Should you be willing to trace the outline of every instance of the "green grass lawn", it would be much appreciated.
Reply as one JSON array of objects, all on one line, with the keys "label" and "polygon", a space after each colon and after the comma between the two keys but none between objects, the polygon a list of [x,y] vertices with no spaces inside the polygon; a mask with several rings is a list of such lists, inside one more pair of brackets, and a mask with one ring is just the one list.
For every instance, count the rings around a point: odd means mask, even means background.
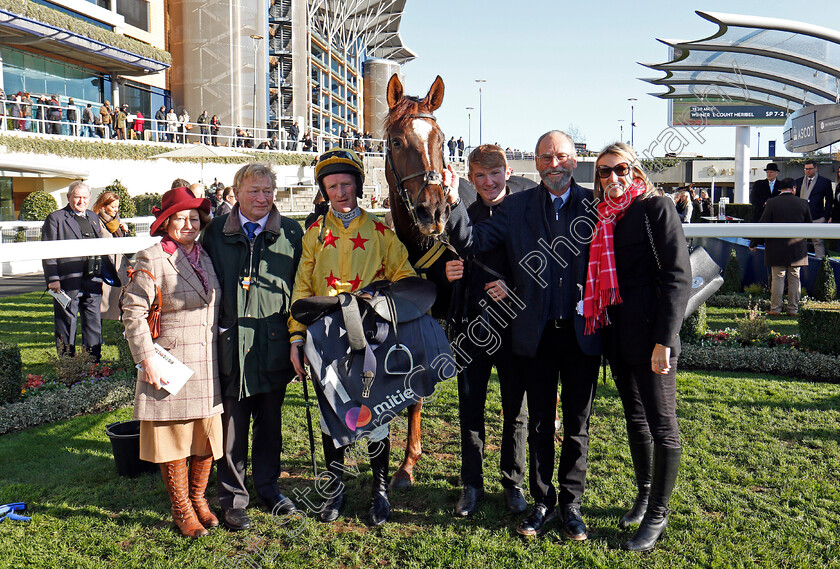
[{"label": "green grass lawn", "polygon": [[[322,524],[310,517],[284,526],[281,520],[253,508],[254,529],[236,534],[217,528],[210,537],[195,541],[179,537],[170,520],[168,499],[158,475],[146,475],[134,480],[117,477],[104,425],[130,418],[130,409],[83,417],[0,437],[0,502],[27,501],[33,521],[0,523],[0,567],[246,567],[249,559],[264,567],[737,567],[840,567],[840,490],[837,483],[840,478],[840,385],[818,384],[747,374],[681,372],[678,377],[680,422],[685,449],[684,464],[672,504],[671,524],[657,550],[641,556],[619,550],[628,534],[617,527],[617,520],[632,500],[634,489],[620,402],[612,383],[599,387],[592,424],[592,449],[583,512],[591,534],[586,542],[564,541],[556,522],[543,537],[524,541],[512,529],[519,520],[505,513],[497,479],[501,407],[495,383],[488,405],[488,449],[485,465],[487,498],[481,510],[471,519],[455,519],[450,513],[458,495],[459,442],[457,427],[457,397],[454,382],[444,384],[437,399],[424,408],[424,455],[417,468],[417,486],[392,494],[393,519],[375,531],[365,525],[370,477],[367,465],[348,483],[349,503],[338,523]],[[312,487],[301,385],[292,384],[283,412],[285,453],[281,487],[287,495]],[[405,428],[395,425],[392,463],[396,464]],[[210,492],[211,504],[218,505],[213,475]]]},{"label": "green grass lawn", "polygon": [[[745,318],[747,310],[740,308],[728,308],[707,306],[707,326],[709,330],[722,330],[728,327],[735,328],[736,326],[735,317]],[[772,316],[766,315],[767,321],[770,329],[783,335],[790,335],[799,333],[798,321],[796,317],[791,317],[784,314],[780,316]]]}]

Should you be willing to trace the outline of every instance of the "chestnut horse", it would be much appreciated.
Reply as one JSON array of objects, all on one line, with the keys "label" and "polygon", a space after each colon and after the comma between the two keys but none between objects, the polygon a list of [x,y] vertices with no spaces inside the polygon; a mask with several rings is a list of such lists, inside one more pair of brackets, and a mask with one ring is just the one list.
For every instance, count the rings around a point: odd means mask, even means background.
[{"label": "chestnut horse", "polygon": [[[387,154],[385,171],[389,187],[389,199],[395,232],[408,251],[410,261],[421,276],[426,276],[438,284],[438,299],[432,312],[437,317],[445,317],[451,290],[442,272],[445,261],[455,257],[435,237],[443,234],[450,210],[443,184],[444,159],[443,150],[445,138],[432,113],[441,106],[444,93],[444,82],[438,75],[424,99],[404,95],[401,82],[396,74],[389,81],[387,92],[389,112],[385,126]],[[404,461],[392,478],[391,485],[397,488],[409,486],[413,483],[413,468],[422,453],[420,438],[420,423],[422,404],[421,400],[408,408],[408,435]],[[430,269],[440,274],[429,274]],[[426,254],[433,250],[432,258]]]}]

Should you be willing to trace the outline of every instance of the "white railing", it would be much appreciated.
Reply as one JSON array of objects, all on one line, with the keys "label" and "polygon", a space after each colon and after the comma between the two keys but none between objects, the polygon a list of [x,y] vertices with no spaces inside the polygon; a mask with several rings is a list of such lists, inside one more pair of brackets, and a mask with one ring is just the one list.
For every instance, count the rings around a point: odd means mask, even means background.
[{"label": "white railing", "polygon": [[[0,243],[11,243],[40,241],[41,235],[41,229],[44,223],[43,221],[0,221]],[[132,224],[136,235],[141,236],[148,236],[151,223],[156,219],[152,216],[146,216],[132,218],[122,219],[122,223]],[[21,230],[23,230],[23,235],[19,235]]]}]

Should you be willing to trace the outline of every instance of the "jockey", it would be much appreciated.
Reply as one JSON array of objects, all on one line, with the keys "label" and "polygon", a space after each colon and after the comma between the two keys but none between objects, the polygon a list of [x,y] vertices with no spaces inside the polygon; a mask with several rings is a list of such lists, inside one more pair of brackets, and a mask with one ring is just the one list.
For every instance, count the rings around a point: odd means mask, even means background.
[{"label": "jockey", "polygon": [[[378,219],[358,206],[358,200],[362,195],[364,168],[360,157],[352,150],[334,148],[321,155],[315,168],[315,175],[320,191],[329,204],[329,210],[309,227],[303,238],[302,255],[297,271],[291,303],[301,298],[313,296],[332,296],[356,291],[377,280],[395,281],[416,275],[408,259],[408,252],[393,232]],[[386,425],[371,433],[368,448],[373,479],[372,498],[369,522],[374,526],[384,525],[390,514],[390,505],[387,494],[390,442]],[[331,522],[337,518],[345,502],[345,488],[342,482],[345,446],[337,449],[322,420],[322,439],[327,467],[334,480],[327,490],[327,500],[320,510],[320,521]],[[289,316],[289,328],[292,344],[291,361],[299,377],[305,378],[302,349],[306,336],[306,327]]]}]

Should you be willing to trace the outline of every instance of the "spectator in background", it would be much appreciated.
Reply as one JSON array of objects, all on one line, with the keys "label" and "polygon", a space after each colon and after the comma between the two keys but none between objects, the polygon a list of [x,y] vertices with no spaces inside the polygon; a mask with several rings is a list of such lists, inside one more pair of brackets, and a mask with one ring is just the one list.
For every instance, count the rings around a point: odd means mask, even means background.
[{"label": "spectator in background", "polygon": [[189,186],[190,190],[196,198],[204,198],[206,193],[205,187],[202,183],[198,182]]},{"label": "spectator in background", "polygon": [[66,108],[66,117],[69,124],[69,129],[68,134],[71,136],[79,136],[79,129],[80,115],[76,105],[72,97],[68,99],[68,104]]},{"label": "spectator in background", "polygon": [[[817,165],[814,160],[806,160],[804,168],[805,176],[796,180],[795,185],[797,195],[808,202],[813,223],[825,223],[831,221],[833,198],[833,193],[830,180],[818,174]],[[821,259],[825,254],[825,246],[823,240],[819,238],[812,238],[811,242],[816,257]]]},{"label": "spectator in background", "polygon": [[30,132],[34,130],[30,119],[32,115],[32,110],[33,102],[30,96],[30,92],[24,92],[22,98],[21,105],[22,115],[24,119],[24,131]]},{"label": "spectator in background", "polygon": [[49,105],[49,101],[46,95],[41,95],[38,100],[38,102],[35,106],[35,116],[37,124],[35,131],[41,133],[47,133],[46,124],[47,110]]},{"label": "spectator in background", "polygon": [[178,117],[173,108],[170,107],[166,116],[166,123],[168,135],[168,142],[175,142],[175,137],[178,130]]},{"label": "spectator in background", "polygon": [[[801,288],[800,281],[800,267],[808,265],[807,252],[807,243],[805,238],[769,238],[765,239],[753,239],[750,244],[750,250],[755,251],[758,244],[765,242],[764,262],[771,270],[771,298],[769,316],[779,316],[782,310],[783,296],[786,277],[788,286],[788,296],[787,315],[797,316]],[[779,195],[768,199],[759,223],[810,223],[812,219],[809,204],[803,199],[795,195],[796,184],[792,178],[785,178],[778,183]]]},{"label": "spectator in background", "polygon": [[213,146],[218,146],[218,134],[221,127],[221,123],[217,116],[218,115],[213,115],[210,121],[211,140]]},{"label": "spectator in background", "polygon": [[463,160],[464,151],[465,149],[465,144],[463,138],[464,137],[459,137],[458,142],[457,140],[458,156],[458,160],[461,161]]},{"label": "spectator in background", "polygon": [[207,110],[203,110],[199,116],[196,121],[198,123],[200,130],[200,136],[202,144],[210,144],[209,127],[209,123],[210,119]]},{"label": "spectator in background", "polygon": [[303,152],[310,152],[314,151],[315,144],[313,140],[310,132],[308,132],[304,135],[303,142]]},{"label": "spectator in background", "polygon": [[701,219],[704,217],[711,217],[713,213],[711,201],[706,190],[701,189],[694,203],[695,210],[698,210],[698,216],[701,222],[706,220]]},{"label": "spectator in background", "polygon": [[99,110],[100,120],[103,130],[104,138],[108,139],[112,137],[111,127],[113,120],[113,112],[109,101],[106,100]]},{"label": "spectator in background", "polygon": [[142,113],[138,110],[135,115],[134,122],[132,128],[134,134],[133,139],[143,140],[143,135],[145,119]]},{"label": "spectator in background", "polygon": [[117,139],[122,140],[127,140],[126,132],[128,112],[127,105],[123,105],[122,107],[116,109],[114,119],[115,130]]},{"label": "spectator in background", "polygon": [[447,145],[449,152],[449,159],[450,161],[454,160],[456,155],[457,149],[457,140],[456,142],[453,135],[447,143]]},{"label": "spectator in background", "polygon": [[22,118],[22,97],[19,91],[14,97],[11,103],[11,116],[13,119],[13,128],[17,130],[23,130],[25,122]]},{"label": "spectator in background", "polygon": [[234,188],[229,186],[221,189],[221,199],[214,213],[215,218],[216,217],[227,214],[231,212],[233,207],[236,203]]},{"label": "spectator in background", "polygon": [[[99,256],[87,256],[43,260],[44,277],[49,290],[56,293],[63,291],[71,299],[66,308],[54,299],[55,339],[58,355],[75,355],[75,345],[77,318],[81,321],[83,347],[98,362],[101,357],[102,334],[100,308],[102,294],[101,261]],[[77,181],[70,184],[67,197],[68,205],[48,215],[42,227],[42,241],[101,238],[102,230],[98,215],[88,209],[90,187],[84,181]]]},{"label": "spectator in background", "polygon": [[53,95],[49,101],[48,114],[48,134],[60,135],[61,131],[62,109],[60,104],[58,95]]},{"label": "spectator in background", "polygon": [[[129,236],[127,225],[121,221],[119,214],[120,199],[116,193],[106,190],[99,195],[92,209],[98,216],[102,226],[101,237],[106,238],[117,238]],[[119,300],[121,290],[120,286],[112,287],[103,282],[103,289],[100,309],[101,319],[120,320],[120,311]],[[116,254],[110,259],[117,271],[117,275],[126,275],[128,267],[128,261],[124,255]]]},{"label": "spectator in background", "polygon": [[188,188],[190,187],[190,183],[184,179],[180,178],[178,178],[173,181],[171,185],[171,189],[174,189],[184,187]]},{"label": "spectator in background", "polygon": [[166,109],[164,105],[162,105],[156,112],[154,116],[155,123],[156,139],[158,142],[165,141],[169,138],[166,133],[167,129],[166,114]]},{"label": "spectator in background", "polygon": [[186,108],[182,108],[182,113],[178,116],[179,132],[180,139],[179,142],[184,143],[188,142],[186,134],[192,129],[191,118]]},{"label": "spectator in background", "polygon": [[753,208],[753,216],[752,221],[757,222],[760,218],[762,214],[767,200],[772,196],[779,195],[776,186],[776,180],[779,173],[779,168],[776,163],[772,162],[766,165],[765,169],[766,179],[755,182],[749,196],[749,201]]},{"label": "spectator in background", "polygon": [[82,113],[81,124],[82,124],[80,134],[83,137],[92,137],[96,136],[93,131],[93,126],[95,123],[95,117],[92,108],[92,104],[88,103]]},{"label": "spectator in background", "polygon": [[676,194],[675,207],[681,223],[689,224],[691,220],[693,209],[693,205],[688,191],[684,190],[681,190]]},{"label": "spectator in background", "polygon": [[297,151],[297,147],[298,141],[300,135],[299,126],[296,120],[288,129],[289,138],[286,149],[290,151]]}]

